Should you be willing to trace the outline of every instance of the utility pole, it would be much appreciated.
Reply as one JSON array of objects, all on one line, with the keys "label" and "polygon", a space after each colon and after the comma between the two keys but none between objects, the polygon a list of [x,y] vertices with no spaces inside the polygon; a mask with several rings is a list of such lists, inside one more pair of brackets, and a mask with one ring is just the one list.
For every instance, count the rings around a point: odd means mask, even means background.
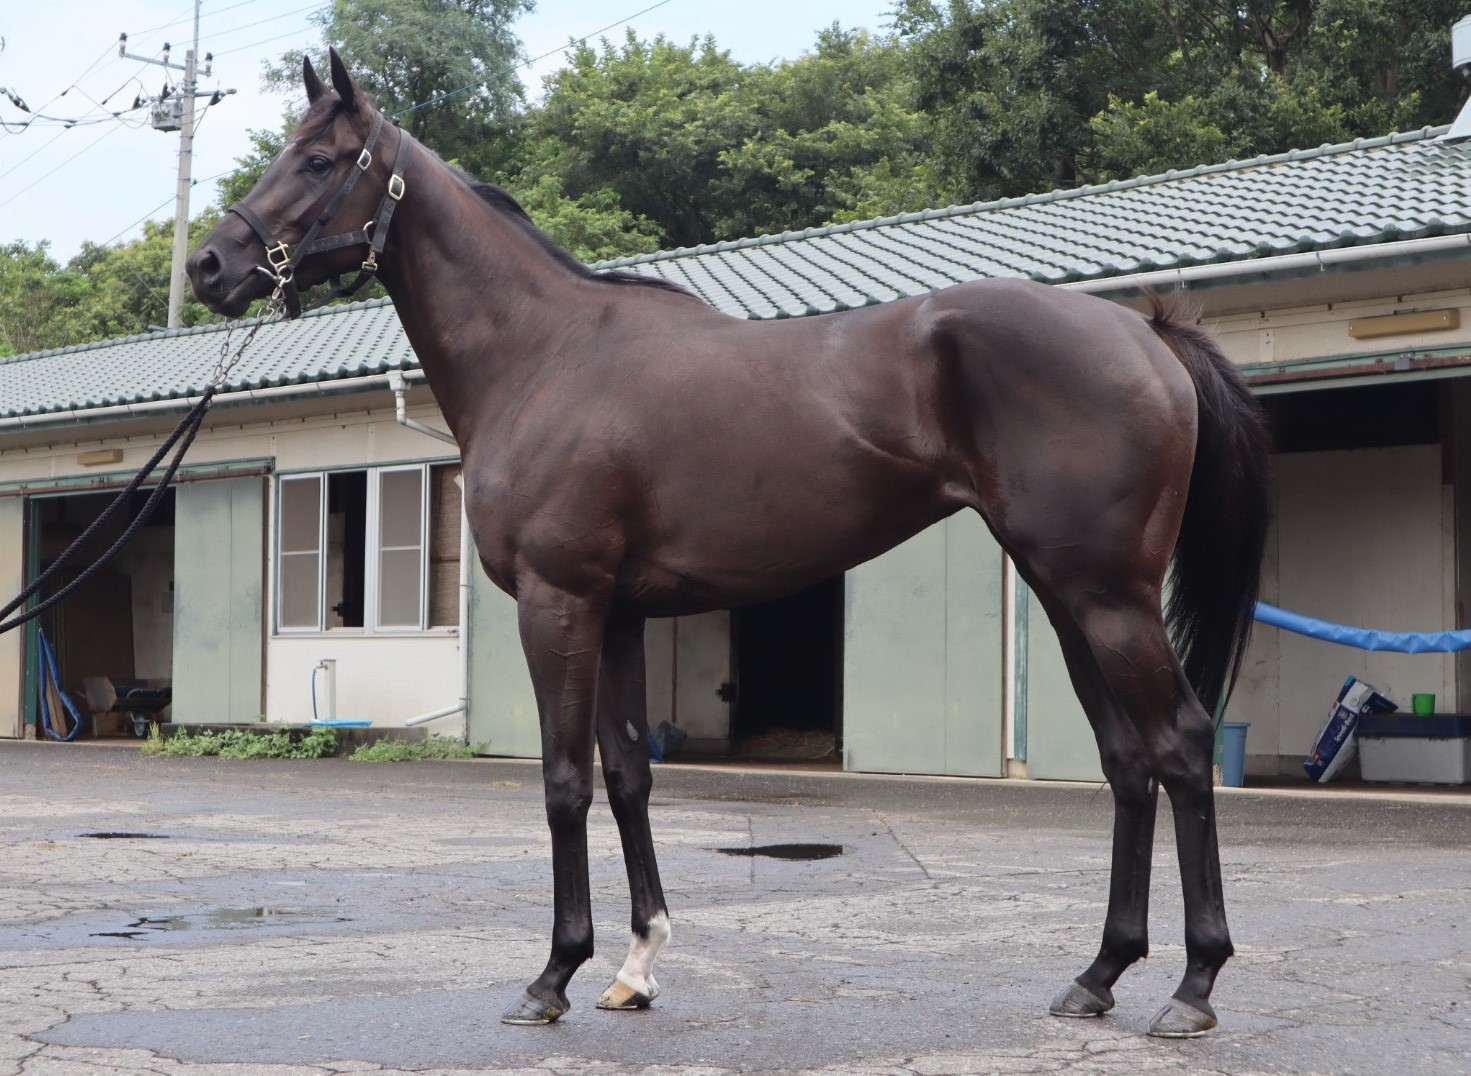
[{"label": "utility pole", "polygon": [[[167,323],[168,328],[179,328],[184,286],[184,266],[187,254],[193,138],[196,124],[195,99],[200,95],[197,91],[196,57],[198,53],[200,7],[202,0],[194,0],[193,47],[186,52],[184,65],[172,63],[169,57],[170,45],[164,44],[162,59],[140,56],[126,52],[127,36],[124,32],[119,38],[119,56],[182,71],[184,80],[172,94],[166,93],[154,100],[153,123],[156,130],[180,132],[179,159]],[[211,103],[218,103],[222,96],[235,93],[234,88],[211,94]],[[209,76],[212,65],[212,54],[205,55],[204,75]]]}]

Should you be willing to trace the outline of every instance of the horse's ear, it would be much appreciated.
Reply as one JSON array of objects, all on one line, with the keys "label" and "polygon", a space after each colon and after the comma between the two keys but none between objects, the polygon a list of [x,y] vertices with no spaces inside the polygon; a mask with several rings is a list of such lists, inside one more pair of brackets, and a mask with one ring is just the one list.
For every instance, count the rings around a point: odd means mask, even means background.
[{"label": "horse's ear", "polygon": [[309,58],[303,54],[303,79],[307,97],[309,103],[314,103],[327,92],[327,88],[316,72]]},{"label": "horse's ear", "polygon": [[335,48],[329,48],[331,78],[333,86],[347,111],[354,112],[358,110],[361,97],[361,92],[349,73]]}]

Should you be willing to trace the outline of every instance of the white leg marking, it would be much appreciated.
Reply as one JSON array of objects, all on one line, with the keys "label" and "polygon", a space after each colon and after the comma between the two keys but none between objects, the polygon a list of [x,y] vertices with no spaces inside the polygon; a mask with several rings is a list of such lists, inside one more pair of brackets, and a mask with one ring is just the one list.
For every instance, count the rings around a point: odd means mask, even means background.
[{"label": "white leg marking", "polygon": [[667,914],[661,912],[649,923],[647,939],[633,935],[627,957],[614,982],[599,1000],[599,1006],[606,1008],[645,1008],[659,993],[659,987],[653,975],[653,965],[658,952],[671,938],[671,929]]}]

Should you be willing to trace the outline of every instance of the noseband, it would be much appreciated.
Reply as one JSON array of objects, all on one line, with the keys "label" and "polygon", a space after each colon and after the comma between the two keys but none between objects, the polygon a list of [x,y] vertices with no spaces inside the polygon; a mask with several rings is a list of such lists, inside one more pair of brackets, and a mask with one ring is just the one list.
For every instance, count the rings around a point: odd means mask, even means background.
[{"label": "noseband", "polygon": [[263,244],[269,267],[257,266],[258,270],[271,276],[280,292],[288,319],[298,317],[303,310],[295,276],[297,267],[309,256],[359,244],[367,244],[369,251],[356,278],[346,287],[341,286],[339,276],[331,276],[332,297],[348,297],[357,292],[378,269],[378,258],[385,246],[393,214],[405,191],[404,171],[410,138],[406,132],[401,132],[388,184],[374,217],[360,229],[318,238],[321,231],[332,219],[350,194],[359,178],[373,164],[372,152],[384,123],[383,114],[376,113],[368,136],[355,164],[341,187],[326,205],[299,244],[292,248],[276,237],[258,215],[242,202],[231,205],[227,211],[234,213],[248,224]]}]

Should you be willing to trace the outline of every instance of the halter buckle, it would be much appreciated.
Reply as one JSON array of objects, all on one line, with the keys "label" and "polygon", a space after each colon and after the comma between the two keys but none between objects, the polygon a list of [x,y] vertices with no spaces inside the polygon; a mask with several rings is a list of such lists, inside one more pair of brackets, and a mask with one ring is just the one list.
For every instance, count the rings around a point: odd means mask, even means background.
[{"label": "halter buckle", "polygon": [[356,162],[357,166],[361,171],[366,172],[371,165],[373,158],[371,151],[365,146],[361,152]]},{"label": "halter buckle", "polygon": [[278,274],[289,265],[291,258],[290,251],[285,242],[278,240],[275,246],[265,248],[265,253],[268,261]]},{"label": "halter buckle", "polygon": [[376,273],[378,266],[376,259],[376,252],[370,247],[367,259],[362,263],[361,268],[363,272],[372,273]]},{"label": "halter buckle", "polygon": [[402,176],[398,174],[394,174],[390,178],[387,185],[387,194],[392,200],[397,201],[401,200],[405,192],[406,186],[405,182]]}]

